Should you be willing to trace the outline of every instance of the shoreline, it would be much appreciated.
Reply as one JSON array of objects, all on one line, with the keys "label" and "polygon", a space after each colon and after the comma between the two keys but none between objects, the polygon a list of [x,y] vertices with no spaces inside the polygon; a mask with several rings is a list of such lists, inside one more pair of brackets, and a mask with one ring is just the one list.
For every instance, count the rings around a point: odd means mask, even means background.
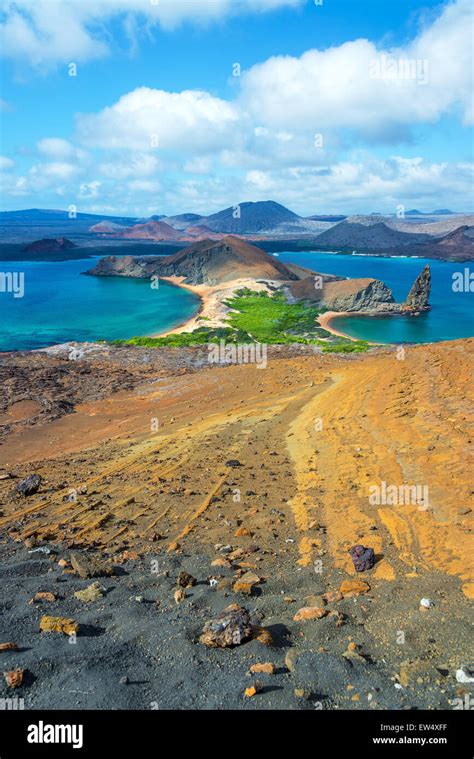
[{"label": "shoreline", "polygon": [[[186,332],[191,332],[200,327],[205,326],[211,328],[227,327],[226,319],[231,310],[224,302],[234,297],[235,291],[250,286],[257,292],[270,289],[264,284],[249,278],[242,278],[215,285],[191,285],[183,282],[184,277],[176,276],[160,277],[163,281],[173,286],[184,288],[192,292],[200,298],[200,307],[194,315],[172,329],[164,332],[157,332],[147,335],[147,337],[164,337],[174,334],[180,334]],[[282,284],[268,279],[268,284],[273,285]]]},{"label": "shoreline", "polygon": [[336,336],[344,338],[354,342],[359,340],[333,327],[331,323],[334,318],[342,316],[350,316],[352,312],[343,312],[327,311],[320,315],[317,320],[318,324],[324,329],[328,332]]}]

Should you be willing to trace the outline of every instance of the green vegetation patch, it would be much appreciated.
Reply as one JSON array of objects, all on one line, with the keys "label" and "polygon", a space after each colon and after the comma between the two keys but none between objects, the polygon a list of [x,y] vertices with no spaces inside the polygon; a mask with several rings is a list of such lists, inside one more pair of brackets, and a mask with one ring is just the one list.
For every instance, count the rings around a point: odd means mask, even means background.
[{"label": "green vegetation patch", "polygon": [[257,292],[244,288],[235,292],[235,296],[224,303],[232,310],[227,319],[228,327],[218,328],[200,327],[190,333],[174,334],[162,337],[134,337],[128,340],[115,340],[112,345],[132,345],[149,348],[195,346],[218,343],[223,339],[226,343],[245,344],[256,342],[267,344],[304,344],[319,346],[323,352],[347,353],[367,351],[369,345],[364,341],[352,341],[339,337],[334,337],[315,322],[322,311],[308,303],[289,304],[284,293],[281,289],[269,295],[266,291]]}]

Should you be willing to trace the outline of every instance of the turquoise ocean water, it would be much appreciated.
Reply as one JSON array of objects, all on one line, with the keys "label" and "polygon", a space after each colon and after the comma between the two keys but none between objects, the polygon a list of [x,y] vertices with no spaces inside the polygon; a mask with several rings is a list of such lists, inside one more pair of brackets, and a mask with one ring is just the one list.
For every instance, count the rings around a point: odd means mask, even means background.
[{"label": "turquoise ocean water", "polygon": [[[87,341],[123,338],[151,334],[173,328],[194,314],[199,306],[199,299],[188,291],[160,282],[159,290],[152,290],[149,281],[128,279],[87,277],[80,274],[95,265],[95,258],[57,263],[35,262],[0,262],[0,272],[24,272],[25,293],[23,298],[14,298],[11,293],[0,292],[0,350],[21,350],[44,347],[69,340]],[[353,277],[374,277],[382,280],[392,289],[397,300],[404,300],[414,280],[425,264],[430,263],[432,274],[431,311],[418,317],[338,317],[333,324],[351,336],[377,342],[407,342],[420,343],[474,336],[474,293],[453,291],[452,274],[474,265],[416,259],[355,256],[316,252],[279,254],[280,260],[294,263],[321,272]]]},{"label": "turquoise ocean water", "polygon": [[430,264],[432,276],[431,311],[417,317],[399,316],[373,318],[360,316],[336,317],[332,323],[334,327],[353,337],[381,343],[423,343],[474,336],[474,292],[453,292],[453,272],[474,271],[473,262],[463,264],[422,259],[390,258],[356,255],[346,255],[314,252],[296,253],[280,253],[280,260],[297,264],[319,272],[351,277],[372,277],[384,281],[392,290],[396,301],[404,301],[411,286],[426,263]]},{"label": "turquoise ocean water", "polygon": [[199,299],[191,292],[160,281],[158,290],[150,288],[150,281],[111,277],[107,278],[84,276],[80,274],[95,265],[95,258],[56,263],[36,262],[0,262],[0,272],[24,272],[24,298],[14,298],[12,293],[0,292],[0,351],[39,348],[71,340],[84,341],[107,339],[129,338],[138,335],[147,335],[173,328],[193,315],[199,308]]}]

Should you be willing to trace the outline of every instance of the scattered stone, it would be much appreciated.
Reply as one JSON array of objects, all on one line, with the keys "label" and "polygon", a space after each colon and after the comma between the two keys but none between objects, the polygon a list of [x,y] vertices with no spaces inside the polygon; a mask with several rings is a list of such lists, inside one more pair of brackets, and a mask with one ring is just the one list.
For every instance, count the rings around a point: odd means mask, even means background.
[{"label": "scattered stone", "polygon": [[253,628],[253,635],[254,639],[266,646],[273,646],[273,638],[270,632],[267,628],[257,626]]},{"label": "scattered stone", "polygon": [[34,474],[27,477],[17,484],[16,491],[25,497],[33,495],[37,492],[42,482],[42,478],[39,474]]},{"label": "scattered stone", "polygon": [[114,574],[114,571],[112,567],[104,562],[80,552],[74,551],[70,553],[70,560],[73,568],[77,574],[84,579],[100,576],[110,576]]},{"label": "scattered stone", "polygon": [[91,602],[103,597],[103,593],[100,584],[96,581],[83,590],[76,591],[74,594],[74,597],[84,602]]},{"label": "scattered stone", "polygon": [[275,673],[275,665],[270,662],[265,663],[257,663],[250,666],[250,672],[255,673],[262,673],[272,675]]},{"label": "scattered stone", "polygon": [[226,559],[222,558],[217,558],[219,559],[216,559],[211,562],[211,566],[216,567],[231,568],[231,564]]},{"label": "scattered stone", "polygon": [[176,604],[177,604],[181,603],[186,597],[185,589],[182,588],[178,589],[174,592],[174,599]]},{"label": "scattered stone", "polygon": [[221,648],[237,646],[250,639],[253,635],[253,631],[248,610],[238,604],[231,604],[224,609],[217,617],[206,622],[201,635],[199,639],[201,643],[209,647],[217,647]]},{"label": "scattered stone", "polygon": [[119,681],[119,684],[124,685],[125,685],[129,684],[129,680],[128,676],[122,676]]},{"label": "scattered stone", "polygon": [[29,604],[46,601],[50,603],[56,601],[56,597],[53,593],[49,592],[37,592],[32,599],[28,602]]},{"label": "scattered stone", "polygon": [[251,572],[247,572],[234,583],[233,587],[233,591],[237,593],[242,593],[247,595],[251,595],[254,586],[260,582],[260,577],[255,574]]},{"label": "scattered stone", "polygon": [[465,507],[458,509],[458,513],[460,516],[464,516],[470,514],[472,510],[468,507]]},{"label": "scattered stone", "polygon": [[236,459],[231,459],[227,461],[226,460],[225,466],[233,468],[241,467],[242,465],[240,461]]},{"label": "scattered stone", "polygon": [[79,631],[79,625],[73,619],[43,615],[40,620],[40,630],[43,632],[58,632],[70,635]]},{"label": "scattered stone", "polygon": [[355,568],[357,572],[362,572],[373,568],[375,561],[375,555],[373,549],[359,544],[352,547],[349,551]]},{"label": "scattered stone", "polygon": [[294,615],[293,620],[298,621],[320,619],[327,616],[328,612],[325,608],[319,607],[303,607]]},{"label": "scattered stone", "polygon": [[179,574],[177,579],[177,583],[179,587],[185,588],[189,588],[196,585],[197,581],[195,577],[194,577],[186,571],[182,570]]},{"label": "scattered stone", "polygon": [[70,567],[70,563],[66,560],[64,559],[60,559],[58,562],[58,566],[63,569],[68,568]]},{"label": "scattered stone", "polygon": [[22,669],[17,669],[10,671],[4,671],[4,677],[7,684],[9,688],[15,689],[22,686],[26,670]]},{"label": "scattered stone", "polygon": [[6,642],[4,643],[0,643],[0,652],[5,651],[14,651],[18,650],[18,646],[16,643],[10,642]]},{"label": "scattered stone", "polygon": [[359,580],[347,580],[342,582],[339,591],[344,597],[349,597],[365,593],[370,590],[370,586],[367,582]]},{"label": "scattered stone", "polygon": [[260,683],[256,682],[251,686],[250,686],[245,689],[244,696],[247,698],[251,698],[261,691],[262,690],[262,686]]},{"label": "scattered stone", "polygon": [[322,598],[328,603],[333,603],[341,601],[344,597],[342,593],[339,591],[330,591],[324,594],[323,594]]},{"label": "scattered stone", "polygon": [[243,537],[247,536],[252,537],[253,533],[245,527],[241,526],[235,531],[234,536],[237,537]]},{"label": "scattered stone", "polygon": [[295,698],[308,700],[310,699],[312,694],[310,690],[305,688],[295,688],[294,691]]},{"label": "scattered stone", "polygon": [[241,548],[237,548],[229,553],[227,558],[231,561],[235,561],[238,559],[242,558],[245,554],[244,550]]}]

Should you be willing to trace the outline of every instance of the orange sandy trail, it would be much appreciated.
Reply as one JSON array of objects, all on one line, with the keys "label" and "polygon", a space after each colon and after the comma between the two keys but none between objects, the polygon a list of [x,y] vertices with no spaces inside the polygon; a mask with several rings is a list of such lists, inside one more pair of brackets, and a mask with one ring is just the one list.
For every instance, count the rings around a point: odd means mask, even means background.
[{"label": "orange sandy trail", "polygon": [[[27,461],[38,460],[37,470],[50,481],[87,486],[87,493],[72,504],[63,502],[65,489],[50,493],[45,501],[9,502],[7,494],[12,485],[0,480],[1,527],[7,527],[13,537],[59,535],[93,543],[111,553],[130,548],[143,552],[159,547],[174,550],[183,542],[189,550],[210,550],[215,543],[229,543],[227,521],[241,518],[265,548],[276,519],[271,512],[276,503],[288,514],[296,540],[295,562],[309,569],[318,557],[353,574],[348,548],[357,541],[373,547],[379,559],[371,577],[381,581],[417,577],[426,572],[441,572],[458,577],[465,596],[474,597],[472,513],[466,513],[471,487],[474,400],[471,381],[474,353],[474,339],[407,348],[401,361],[393,348],[351,357],[312,355],[270,361],[265,371],[250,365],[223,367],[177,377],[165,388],[143,387],[140,393],[123,393],[101,402],[84,404],[75,413],[42,428],[25,429],[0,448],[0,465],[28,473]],[[370,487],[382,484],[428,486],[429,508],[409,503],[372,505],[369,500]],[[159,432],[150,432],[150,417],[160,418]],[[159,544],[148,542],[155,530],[164,538]],[[230,469],[227,460],[238,459],[243,467]],[[319,522],[327,528],[324,536],[318,530]],[[254,501],[244,495],[255,490]]]}]

